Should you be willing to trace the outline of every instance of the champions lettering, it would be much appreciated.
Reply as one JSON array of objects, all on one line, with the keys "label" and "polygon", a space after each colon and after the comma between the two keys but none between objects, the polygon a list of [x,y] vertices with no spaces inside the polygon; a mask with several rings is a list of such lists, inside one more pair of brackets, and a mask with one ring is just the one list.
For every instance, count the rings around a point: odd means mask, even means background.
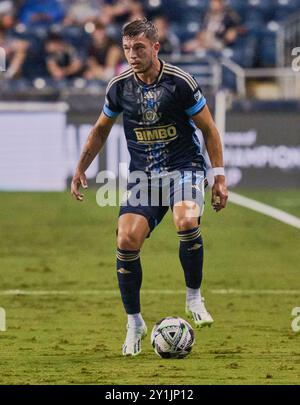
[{"label": "champions lettering", "polygon": [[136,128],[134,129],[138,143],[142,143],[165,142],[171,141],[177,137],[177,131],[175,126],[174,125],[171,125],[167,126],[163,126],[152,128]]}]

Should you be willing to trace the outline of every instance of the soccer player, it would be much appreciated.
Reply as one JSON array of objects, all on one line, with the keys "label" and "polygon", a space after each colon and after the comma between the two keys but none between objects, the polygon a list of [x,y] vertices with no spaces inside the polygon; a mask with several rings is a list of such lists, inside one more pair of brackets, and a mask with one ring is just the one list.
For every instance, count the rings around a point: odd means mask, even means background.
[{"label": "soccer player", "polygon": [[[130,67],[109,82],[103,111],[88,137],[71,184],[71,193],[79,201],[84,200],[79,187],[88,188],[85,172],[103,146],[118,115],[123,112],[124,129],[131,158],[129,170],[132,174],[136,169],[146,174],[148,179],[156,179],[164,172],[164,177],[177,173],[169,194],[173,217],[179,239],[179,255],[185,278],[186,288],[186,311],[192,318],[196,326],[200,327],[213,324],[213,319],[206,309],[200,290],[202,278],[203,254],[203,243],[199,227],[204,203],[205,163],[195,130],[197,126],[202,132],[214,174],[214,183],[212,189],[212,206],[218,212],[226,206],[227,190],[225,180],[221,141],[205,99],[196,81],[191,75],[176,67],[166,63],[158,58],[159,48],[157,29],[152,22],[145,19],[131,22],[124,26],[122,36],[124,53]],[[133,185],[128,182],[128,204],[122,203],[118,222],[117,241],[117,276],[123,304],[128,317],[126,338],[123,347],[123,355],[135,356],[141,352],[141,341],[148,331],[140,310],[140,290],[142,282],[142,269],[140,259],[140,250],[146,238],[162,219],[169,207],[161,204],[130,205],[130,191]],[[195,190],[195,199],[180,197],[183,185],[185,190]]]}]

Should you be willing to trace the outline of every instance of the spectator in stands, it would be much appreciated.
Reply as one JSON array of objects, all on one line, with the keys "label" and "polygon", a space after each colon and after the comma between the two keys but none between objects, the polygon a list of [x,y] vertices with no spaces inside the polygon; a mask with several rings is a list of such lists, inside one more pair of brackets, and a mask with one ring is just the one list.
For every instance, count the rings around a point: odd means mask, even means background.
[{"label": "spectator in stands", "polygon": [[160,44],[160,55],[166,55],[173,56],[180,55],[180,42],[178,38],[170,29],[168,20],[165,16],[161,15],[154,18],[153,22],[158,29],[159,40]]},{"label": "spectator in stands", "polygon": [[48,26],[55,23],[61,23],[64,17],[64,11],[62,6],[58,0],[22,0],[19,12],[19,21],[27,26],[31,25],[38,26]]},{"label": "spectator in stands", "polygon": [[4,0],[0,1],[0,20],[1,24],[4,29],[9,29],[13,27],[15,18],[15,8],[13,2],[14,1],[7,0]]},{"label": "spectator in stands", "polygon": [[101,23],[98,22],[92,35],[92,43],[89,49],[87,64],[84,74],[84,77],[89,80],[92,79],[100,79],[106,81],[110,80],[116,73],[117,66],[121,59],[122,53],[120,48],[115,41],[110,38],[107,34],[106,29]]},{"label": "spectator in stands", "polygon": [[6,66],[7,70],[4,74],[4,77],[9,79],[18,77],[21,74],[23,65],[26,57],[29,44],[27,41],[22,40],[11,37],[8,35],[6,30],[0,21],[0,47],[5,50],[6,58]]},{"label": "spectator in stands", "polygon": [[112,0],[105,10],[111,22],[115,22],[121,25],[127,22],[132,21],[136,19],[141,19],[145,17],[142,1],[140,0]]},{"label": "spectator in stands", "polygon": [[72,78],[80,75],[82,71],[82,63],[77,52],[74,47],[67,43],[60,35],[55,33],[51,33],[48,37],[46,41],[45,49],[46,53],[46,64],[48,72],[52,78],[57,79],[55,80]]},{"label": "spectator in stands", "polygon": [[87,22],[93,22],[100,21],[104,24],[109,24],[111,20],[109,11],[106,11],[111,9],[109,5],[106,0],[64,0],[64,4],[66,11],[66,16],[64,22],[65,25],[83,25]]},{"label": "spectator in stands", "polygon": [[239,32],[239,25],[240,19],[236,12],[226,6],[225,0],[210,0],[209,10],[207,12],[204,17],[203,28],[193,39],[185,43],[183,49],[186,52],[193,52],[204,49],[220,51],[225,47],[231,45],[235,42]]},{"label": "spectator in stands", "polygon": [[145,14],[142,2],[139,0],[131,0],[128,5],[129,9],[129,15],[127,19],[127,22],[145,18]]}]

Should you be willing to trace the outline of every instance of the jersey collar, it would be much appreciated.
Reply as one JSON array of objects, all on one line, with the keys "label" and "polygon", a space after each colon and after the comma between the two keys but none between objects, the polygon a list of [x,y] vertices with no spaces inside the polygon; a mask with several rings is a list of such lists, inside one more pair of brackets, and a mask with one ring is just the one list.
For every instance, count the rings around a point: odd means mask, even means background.
[{"label": "jersey collar", "polygon": [[159,60],[161,64],[160,70],[159,74],[156,79],[153,83],[149,84],[144,83],[143,81],[139,79],[136,73],[134,73],[134,77],[139,86],[143,87],[144,89],[145,87],[150,88],[155,87],[160,81],[164,72],[165,64],[165,63],[163,60],[159,59]]}]

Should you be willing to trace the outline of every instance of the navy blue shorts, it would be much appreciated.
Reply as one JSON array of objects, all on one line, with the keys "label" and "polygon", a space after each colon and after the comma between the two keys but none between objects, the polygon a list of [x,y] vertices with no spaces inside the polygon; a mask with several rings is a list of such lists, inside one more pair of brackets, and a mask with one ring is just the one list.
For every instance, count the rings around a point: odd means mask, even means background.
[{"label": "navy blue shorts", "polygon": [[167,212],[169,208],[173,209],[174,204],[184,201],[195,201],[200,208],[200,212],[199,221],[204,209],[204,189],[207,184],[204,171],[194,170],[184,170],[169,172],[155,176],[151,178],[146,177],[135,179],[130,178],[127,187],[127,191],[125,191],[120,208],[119,216],[130,213],[144,216],[147,219],[151,233],[155,227],[159,224]]}]

